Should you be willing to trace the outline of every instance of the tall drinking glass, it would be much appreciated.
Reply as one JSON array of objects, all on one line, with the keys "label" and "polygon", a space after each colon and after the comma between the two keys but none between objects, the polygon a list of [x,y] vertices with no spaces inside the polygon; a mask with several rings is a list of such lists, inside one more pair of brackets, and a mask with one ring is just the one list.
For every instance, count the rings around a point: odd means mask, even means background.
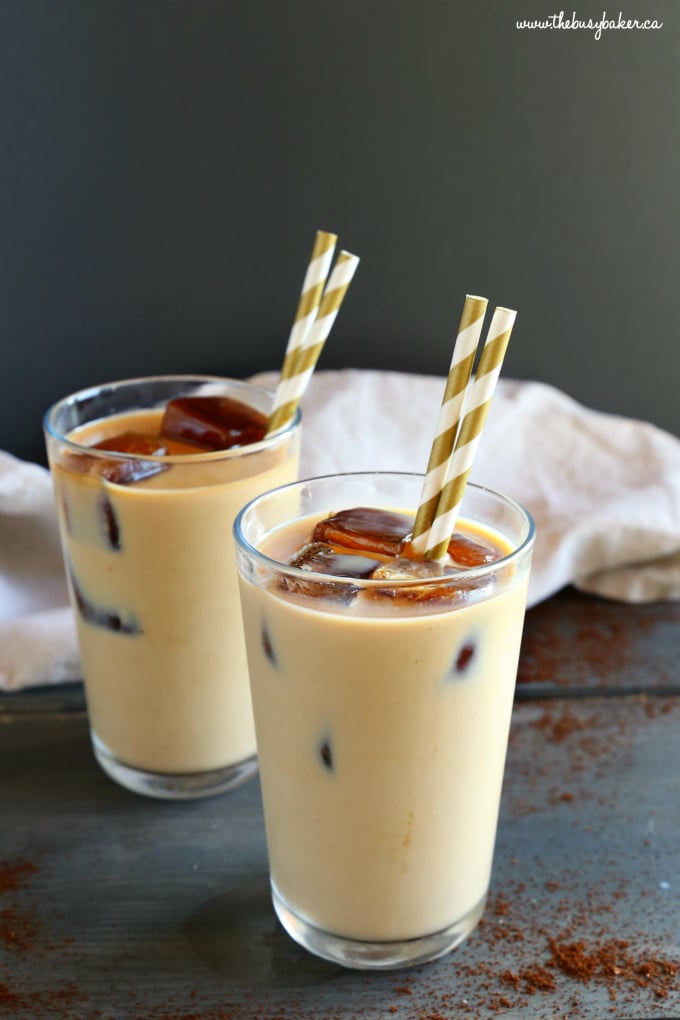
[{"label": "tall drinking glass", "polygon": [[522,506],[495,492],[468,485],[457,530],[468,540],[493,550],[495,560],[450,575],[400,579],[399,572],[377,581],[339,555],[330,574],[314,567],[325,562],[324,550],[308,549],[296,567],[286,561],[307,542],[316,521],[345,508],[380,508],[414,514],[424,479],[418,475],[369,473],[308,479],[258,496],[238,514],[235,525],[243,613],[257,736],[273,902],[280,921],[292,937],[314,954],[353,968],[391,968],[425,962],[450,950],[468,935],[482,915],[489,884],[534,534],[533,522]]},{"label": "tall drinking glass", "polygon": [[170,799],[202,796],[226,790],[257,771],[256,750],[231,529],[238,510],[257,494],[297,478],[300,415],[280,431],[259,441],[214,452],[175,454],[161,457],[96,449],[91,445],[129,430],[157,434],[164,406],[175,397],[226,396],[268,414],[274,395],[262,387],[234,380],[197,376],[164,376],[121,381],[78,392],[54,404],[45,415],[44,428],[57,503],[66,571],[76,619],[92,741],[96,760],[113,779],[136,792]]}]

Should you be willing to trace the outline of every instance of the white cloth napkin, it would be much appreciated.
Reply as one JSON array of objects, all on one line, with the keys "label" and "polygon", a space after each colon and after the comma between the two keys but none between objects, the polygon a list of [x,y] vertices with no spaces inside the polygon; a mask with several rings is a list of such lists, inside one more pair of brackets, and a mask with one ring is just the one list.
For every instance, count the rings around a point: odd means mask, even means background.
[{"label": "white cloth napkin", "polygon": [[[508,494],[527,506],[538,527],[528,605],[533,605],[570,583],[585,591],[629,602],[680,599],[680,440],[650,424],[589,410],[554,388],[538,383],[500,380],[472,472],[472,480]],[[79,668],[74,627],[67,600],[49,473],[43,469],[0,452],[0,689],[9,690],[79,678]],[[316,372],[303,401],[304,426],[301,471],[303,476],[358,470],[424,471],[444,389],[445,378],[363,370]],[[255,380],[274,386],[276,373],[262,373]]]},{"label": "white cloth napkin", "polygon": [[4,452],[0,452],[0,689],[13,690],[38,684],[57,683],[79,678],[80,670],[73,617],[70,609],[58,533],[50,473],[38,465],[21,461]]}]

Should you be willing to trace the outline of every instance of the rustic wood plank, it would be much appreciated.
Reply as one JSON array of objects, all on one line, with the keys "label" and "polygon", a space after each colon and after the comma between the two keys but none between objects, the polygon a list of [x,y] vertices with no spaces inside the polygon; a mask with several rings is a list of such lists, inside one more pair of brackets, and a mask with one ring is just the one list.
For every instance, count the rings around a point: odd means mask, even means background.
[{"label": "rustic wood plank", "polygon": [[[627,972],[584,982],[550,966],[550,936],[561,945],[583,939],[588,952],[600,951],[615,939],[631,940],[628,952],[641,965],[658,958],[680,961],[680,699],[631,696],[521,703],[515,706],[491,897],[482,926],[455,954],[416,970],[379,976],[354,973],[320,962],[297,947],[279,928],[269,903],[264,838],[257,780],[219,798],[173,805],[139,798],[110,783],[92,759],[84,716],[5,716],[0,726],[0,861],[32,861],[36,872],[17,877],[17,888],[0,889],[0,1016],[31,1020],[45,1016],[83,1020],[373,1020],[394,1016],[401,1020],[452,1020],[461,1016],[542,1018],[679,1017],[680,987],[677,978],[640,988]],[[547,974],[555,988],[543,992],[534,985]],[[19,936],[8,938],[8,916]]]},{"label": "rustic wood plank", "polygon": [[35,687],[15,692],[0,692],[0,717],[26,714],[82,713],[86,711],[84,688],[82,682]]}]

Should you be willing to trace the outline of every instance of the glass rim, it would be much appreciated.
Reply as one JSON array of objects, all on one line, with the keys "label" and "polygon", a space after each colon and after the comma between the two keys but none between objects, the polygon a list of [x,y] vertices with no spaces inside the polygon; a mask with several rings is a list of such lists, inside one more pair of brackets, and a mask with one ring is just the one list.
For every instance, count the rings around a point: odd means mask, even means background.
[{"label": "glass rim", "polygon": [[417,479],[422,483],[425,476],[415,472],[383,471],[362,471],[358,472],[342,472],[305,478],[267,491],[256,496],[243,506],[235,518],[232,530],[234,538],[239,549],[257,561],[259,565],[302,581],[344,585],[369,589],[386,586],[406,590],[426,585],[435,587],[451,585],[452,581],[459,578],[481,580],[519,562],[530,552],[536,538],[536,528],[533,516],[522,504],[512,498],[489,487],[469,482],[466,488],[498,500],[515,512],[525,521],[526,534],[520,544],[509,553],[490,563],[470,568],[462,568],[456,572],[428,578],[391,579],[353,578],[307,570],[288,564],[269,556],[250,543],[243,532],[243,523],[246,515],[257,505],[273,495],[320,481],[348,478],[358,479],[371,477]]},{"label": "glass rim", "polygon": [[[105,382],[83,388],[61,398],[49,405],[43,416],[43,431],[50,437],[75,454],[86,454],[101,460],[157,462],[167,464],[203,463],[257,453],[268,449],[301,423],[301,409],[297,408],[291,420],[257,442],[228,448],[223,450],[212,450],[188,454],[155,455],[97,449],[68,438],[55,426],[53,419],[60,410],[68,405],[96,397],[103,390],[113,390],[157,382],[162,383],[166,382],[227,383],[246,390],[256,390],[273,398],[275,391],[259,383],[229,377],[204,374],[189,374],[177,373],[135,377]],[[87,424],[106,420],[104,416]]]}]

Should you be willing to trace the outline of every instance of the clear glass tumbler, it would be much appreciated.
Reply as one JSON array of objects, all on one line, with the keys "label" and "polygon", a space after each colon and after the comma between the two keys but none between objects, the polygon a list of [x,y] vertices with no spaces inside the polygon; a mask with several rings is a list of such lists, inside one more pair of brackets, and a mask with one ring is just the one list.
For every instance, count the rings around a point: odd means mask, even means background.
[{"label": "clear glass tumbler", "polygon": [[324,574],[285,563],[290,554],[304,543],[316,521],[346,507],[374,507],[413,513],[424,481],[419,475],[367,473],[310,479],[258,496],[239,513],[235,525],[242,603],[254,709],[273,901],[278,918],[292,937],[316,955],[353,968],[395,968],[424,962],[448,952],[469,934],[482,915],[489,885],[534,535],[533,520],[519,504],[489,490],[468,485],[458,528],[496,547],[500,559],[451,575],[389,581]]},{"label": "clear glass tumbler", "polygon": [[168,799],[192,798],[225,791],[257,771],[256,749],[231,529],[238,510],[257,494],[297,478],[300,419],[260,441],[222,451],[158,457],[93,449],[90,445],[129,429],[154,432],[167,402],[179,396],[224,395],[268,413],[274,394],[261,387],[236,380],[196,376],[164,376],[120,381],[75,393],[52,406],[45,415],[44,428],[59,517],[66,571],[76,619],[93,749],[100,766],[116,781],[135,792]]}]

